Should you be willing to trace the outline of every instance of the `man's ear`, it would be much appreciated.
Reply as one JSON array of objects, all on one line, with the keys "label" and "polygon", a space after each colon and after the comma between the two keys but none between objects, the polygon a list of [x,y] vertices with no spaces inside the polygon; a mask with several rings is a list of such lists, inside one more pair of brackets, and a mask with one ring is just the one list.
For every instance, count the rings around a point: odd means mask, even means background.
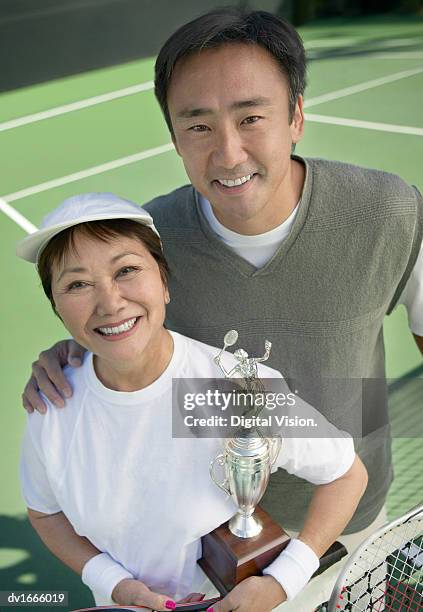
[{"label": "man's ear", "polygon": [[299,95],[296,103],[290,127],[292,141],[294,144],[300,141],[303,135],[304,131],[304,120],[303,103],[303,99],[302,95]]}]

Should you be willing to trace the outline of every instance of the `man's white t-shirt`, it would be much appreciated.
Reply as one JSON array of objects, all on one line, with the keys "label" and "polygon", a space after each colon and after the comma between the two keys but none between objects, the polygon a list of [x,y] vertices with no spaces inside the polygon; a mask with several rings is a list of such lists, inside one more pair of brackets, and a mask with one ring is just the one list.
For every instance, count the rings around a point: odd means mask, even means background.
[{"label": "man's white t-shirt", "polygon": [[[199,194],[199,200],[202,211],[212,229],[219,238],[236,253],[258,269],[264,266],[275,254],[284,240],[288,237],[299,208],[298,203],[286,220],[274,229],[259,235],[243,235],[230,230],[220,223],[214,214],[212,207],[209,201]],[[397,304],[403,304],[407,311],[410,330],[416,335],[423,336],[423,241],[419,255],[404,289]]]},{"label": "man's white t-shirt", "polygon": [[[169,365],[160,377],[148,387],[131,393],[119,392],[105,387],[96,376],[92,354],[88,352],[81,368],[67,368],[65,373],[75,391],[62,411],[49,405],[45,416],[35,412],[29,416],[22,448],[21,477],[24,498],[29,508],[48,514],[63,512],[79,535],[87,537],[100,551],[105,552],[154,591],[178,598],[196,590],[204,581],[204,576],[196,562],[201,555],[200,538],[234,515],[236,507],[210,479],[209,463],[222,449],[221,439],[172,438],[172,378],[221,378],[222,374],[212,359],[219,350],[173,332],[174,351]],[[284,438],[276,465],[317,485],[331,482],[349,470],[355,457],[352,438],[328,424],[329,439]],[[278,372],[259,364],[259,377],[264,378],[282,378]],[[113,604],[94,593],[97,605]],[[233,358],[229,353],[224,355],[226,366],[233,365]]]}]

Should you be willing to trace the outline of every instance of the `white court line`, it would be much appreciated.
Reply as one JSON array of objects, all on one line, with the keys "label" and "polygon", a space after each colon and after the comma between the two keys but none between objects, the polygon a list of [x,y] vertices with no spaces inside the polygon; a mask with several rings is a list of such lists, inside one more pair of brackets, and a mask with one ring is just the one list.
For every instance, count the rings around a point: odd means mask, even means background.
[{"label": "white court line", "polygon": [[392,46],[401,47],[411,46],[421,42],[421,37],[416,36],[412,38],[391,39],[383,40],[385,39],[369,41],[365,39],[351,38],[337,38],[333,39],[325,38],[308,41],[304,42],[304,49],[327,48],[348,47],[356,43],[360,45],[366,46],[366,53],[368,50]]},{"label": "white court line", "polygon": [[381,53],[376,53],[370,56],[369,59],[381,59],[392,60],[392,59],[396,60],[407,59],[419,59],[419,60],[423,59],[423,52],[418,51],[414,52],[410,51],[410,52],[404,51],[406,52],[398,51],[400,52],[385,53],[387,52]]},{"label": "white court line", "polygon": [[174,149],[172,142],[164,145],[150,149],[128,156],[92,167],[85,170],[67,175],[36,185],[24,189],[1,197],[7,202],[11,202],[33,195],[80,180],[143,160],[152,157],[165,153]]},{"label": "white court line", "polygon": [[305,117],[307,121],[351,127],[395,133],[398,133],[423,136],[423,128],[374,122],[337,117],[331,116],[311,114],[306,113]]},{"label": "white court line", "polygon": [[404,46],[410,46],[416,43],[421,43],[421,36],[416,36],[412,38],[403,38],[383,40],[380,41],[374,46],[379,47],[386,47],[397,46],[395,47]]},{"label": "white court line", "polygon": [[304,42],[304,49],[325,48],[340,47],[344,46],[348,46],[357,42],[357,38],[338,38],[334,39],[325,38],[321,39],[316,39]]},{"label": "white court line", "polygon": [[30,222],[27,218],[22,215],[4,200],[0,197],[0,210],[15,222],[29,234],[34,233],[38,228]]},{"label": "white court line", "polygon": [[403,71],[372,80],[360,83],[356,85],[331,92],[309,99],[304,102],[304,108],[306,108],[344,97],[399,80],[405,78],[418,74],[423,72],[423,67],[419,67]]},{"label": "white court line", "polygon": [[0,132],[47,119],[79,110],[117,99],[153,89],[154,85],[153,81],[143,83],[139,84],[81,100],[28,115],[20,117],[1,123],[0,124]]}]

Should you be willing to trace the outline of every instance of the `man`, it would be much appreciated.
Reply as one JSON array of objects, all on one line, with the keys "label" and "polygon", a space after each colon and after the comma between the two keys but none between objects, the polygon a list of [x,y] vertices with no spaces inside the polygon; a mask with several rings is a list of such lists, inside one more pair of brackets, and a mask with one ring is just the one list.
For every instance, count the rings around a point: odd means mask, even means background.
[{"label": "man", "polygon": [[[385,370],[382,327],[383,319],[401,299],[411,313],[416,342],[423,353],[423,322],[418,301],[422,280],[423,256],[419,255],[423,233],[423,209],[421,195],[395,176],[335,162],[302,159],[291,154],[304,130],[303,99],[305,84],[305,60],[302,42],[292,26],[265,12],[244,13],[235,9],[216,10],[180,28],[163,46],[156,63],[155,91],[176,148],[192,184],[154,200],[146,206],[160,231],[172,272],[167,327],[216,346],[229,329],[236,328],[248,354],[257,354],[265,337],[273,342],[269,364],[291,379],[292,385],[338,427],[357,432],[357,422],[362,420],[364,438],[357,440],[357,449],[369,473],[369,486],[345,533],[363,537],[363,529],[372,529],[378,524],[392,476],[387,420]],[[287,529],[299,530],[313,489],[303,481],[278,470],[273,476],[261,505]],[[56,404],[64,403],[57,389],[66,397],[66,383],[59,367],[80,354],[72,344],[64,342],[41,354],[24,392],[24,406],[29,410],[40,407],[39,388]],[[344,384],[333,384],[343,379],[375,380],[379,383],[366,385],[346,396]]]}]

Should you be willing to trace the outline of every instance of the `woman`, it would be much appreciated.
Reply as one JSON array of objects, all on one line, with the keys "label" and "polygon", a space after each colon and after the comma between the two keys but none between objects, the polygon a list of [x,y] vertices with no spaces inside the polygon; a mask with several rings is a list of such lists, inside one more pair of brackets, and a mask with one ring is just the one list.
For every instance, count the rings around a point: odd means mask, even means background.
[{"label": "woman", "polygon": [[[165,307],[168,302],[167,267],[151,217],[136,205],[111,194],[87,194],[66,200],[43,220],[42,229],[24,239],[18,246],[18,255],[37,264],[45,293],[72,337],[89,350],[82,368],[66,372],[75,390],[65,410],[48,410],[46,415],[30,414],[23,446],[21,476],[30,521],[50,551],[77,572],[92,590],[97,604],[143,605],[158,610],[174,609],[176,598],[194,598],[190,591],[200,588],[206,579],[195,562],[201,555],[201,537],[234,515],[235,507],[210,480],[209,462],[221,449],[217,439],[171,438],[172,378],[219,377],[215,349],[164,328]],[[217,610],[268,612],[300,591],[317,567],[319,558],[347,525],[365,488],[367,472],[353,450],[352,440],[346,436],[324,440],[286,439],[276,464],[318,485],[303,530],[261,576],[245,580],[213,608]],[[275,371],[260,365],[259,376],[280,377]]]}]

